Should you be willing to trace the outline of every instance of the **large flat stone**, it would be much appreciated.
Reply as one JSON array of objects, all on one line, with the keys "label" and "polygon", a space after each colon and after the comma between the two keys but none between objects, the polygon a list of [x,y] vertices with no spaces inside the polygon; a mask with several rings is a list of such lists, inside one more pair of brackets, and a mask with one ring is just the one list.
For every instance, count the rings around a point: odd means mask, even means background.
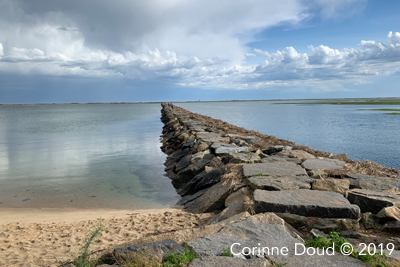
[{"label": "large flat stone", "polygon": [[211,132],[197,132],[196,134],[197,138],[198,138],[204,141],[205,142],[212,142],[212,143],[216,142],[225,143],[229,143],[230,139],[229,137],[223,137],[219,136],[219,134]]},{"label": "large flat stone", "polygon": [[250,186],[254,189],[258,189],[274,191],[288,190],[305,189],[310,189],[311,187],[312,179],[305,176],[286,176],[282,177],[264,176],[256,176],[248,179]]},{"label": "large flat stone", "polygon": [[254,195],[254,208],[257,213],[267,212],[290,213],[309,217],[332,218],[345,218],[358,219],[360,215],[360,210],[358,206],[350,204],[350,202],[340,194],[334,192],[313,190],[300,189],[298,190],[275,191],[255,190]]},{"label": "large flat stone", "polygon": [[[248,264],[251,264],[253,260],[267,258],[278,264],[290,267],[293,266],[320,266],[324,267],[341,266],[365,266],[362,262],[356,259],[336,253],[331,256],[320,256],[316,255],[312,256],[305,253],[302,255],[295,255],[296,244],[301,245],[304,241],[295,238],[296,234],[294,229],[289,226],[280,218],[272,213],[266,213],[264,214],[258,214],[241,221],[222,228],[218,233],[213,234],[188,242],[188,246],[193,249],[199,257],[214,257],[219,255],[225,249],[230,248],[235,243],[239,243],[232,247],[234,254],[240,254],[234,257],[245,259]],[[245,256],[240,252],[243,247],[266,247],[270,249],[270,253],[266,250],[258,256],[256,255]],[[281,255],[282,248],[287,248],[287,255]],[[279,254],[275,248],[274,253],[271,252],[273,247],[278,248]],[[221,265],[224,266],[237,266],[235,265]],[[250,259],[245,258],[250,257]]]},{"label": "large flat stone", "polygon": [[350,182],[350,188],[352,189],[354,188],[371,190],[376,191],[382,191],[389,190],[392,188],[396,187],[399,179],[387,177],[380,177],[365,175],[351,172],[344,174],[344,179],[349,180]]},{"label": "large flat stone", "polygon": [[286,156],[291,158],[308,159],[313,159],[316,157],[311,154],[305,151],[301,150],[284,150],[276,154],[278,156]]},{"label": "large flat stone", "polygon": [[291,162],[283,161],[279,161],[275,162],[258,163],[250,164],[243,164],[243,170],[244,176],[247,177],[255,176],[261,173],[264,175],[277,176],[275,177],[284,176],[307,176],[305,169],[295,163]]},{"label": "large flat stone", "polygon": [[345,163],[344,161],[333,159],[308,159],[302,163],[302,167],[309,170],[320,169],[341,169],[344,167]]},{"label": "large flat stone", "polygon": [[346,195],[348,200],[352,203],[358,205],[363,213],[366,212],[371,212],[375,214],[382,210],[383,208],[393,206],[400,207],[400,195],[391,194],[387,193],[379,192],[363,189],[353,189],[348,191],[347,191]]}]

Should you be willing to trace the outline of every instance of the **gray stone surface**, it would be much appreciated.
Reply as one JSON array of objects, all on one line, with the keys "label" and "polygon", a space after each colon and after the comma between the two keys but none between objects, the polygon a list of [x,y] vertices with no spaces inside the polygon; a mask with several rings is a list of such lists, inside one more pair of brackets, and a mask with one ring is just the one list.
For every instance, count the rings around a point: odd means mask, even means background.
[{"label": "gray stone surface", "polygon": [[261,162],[264,163],[268,163],[285,162],[289,162],[297,164],[301,164],[302,162],[302,160],[298,158],[292,158],[285,156],[279,156],[275,154],[276,155],[269,156],[265,158],[262,158]]},{"label": "gray stone surface", "polygon": [[382,228],[383,232],[384,231],[395,233],[400,233],[400,222],[398,221],[389,221],[391,222],[387,222]]},{"label": "gray stone surface", "polygon": [[205,174],[201,180],[199,181],[195,187],[195,191],[197,191],[211,186],[221,181],[221,178],[224,173],[224,168],[217,168],[219,169],[215,169]]},{"label": "gray stone surface", "polygon": [[375,224],[377,223],[379,218],[375,217],[377,216],[375,215],[370,212],[367,212],[362,214],[362,217],[360,221],[366,230],[367,229],[374,229]]},{"label": "gray stone surface", "polygon": [[321,230],[326,233],[328,233],[332,231],[338,230],[342,231],[343,230],[353,230],[358,231],[359,229],[359,224],[357,219],[336,218],[321,218],[313,224],[313,227],[317,229]]},{"label": "gray stone surface", "polygon": [[302,163],[302,167],[309,170],[318,169],[322,169],[320,170],[327,169],[342,169],[344,166],[345,162],[343,161],[338,160],[334,159],[308,159]]},{"label": "gray stone surface", "polygon": [[260,162],[261,160],[260,156],[255,153],[250,153],[236,152],[232,152],[228,154],[229,162],[232,163],[253,163]]},{"label": "gray stone surface", "polygon": [[216,142],[225,143],[229,143],[230,139],[229,137],[221,137],[219,134],[211,132],[197,132],[196,134],[197,138],[201,139],[205,142],[209,142],[213,143]]},{"label": "gray stone surface", "polygon": [[249,164],[243,164],[243,172],[245,177],[249,177],[257,175],[261,173],[265,175],[276,176],[290,176],[294,175],[301,176],[307,176],[306,171],[295,163],[283,161],[276,162],[259,163]]},{"label": "gray stone surface", "polygon": [[398,180],[398,179],[387,177],[379,177],[366,175],[355,173],[349,172],[344,175],[344,179],[346,179],[350,181],[350,188],[354,188],[371,190],[376,191],[383,191],[388,190],[397,186]]},{"label": "gray stone surface", "polygon": [[188,212],[198,213],[211,212],[216,210],[220,210],[224,209],[225,205],[225,200],[229,195],[230,191],[234,184],[234,180],[230,180],[226,183],[221,182],[212,186],[207,192],[208,193],[203,195],[188,203],[184,207]]},{"label": "gray stone surface", "polygon": [[186,156],[182,157],[178,163],[176,164],[175,168],[175,172],[179,172],[181,170],[185,168],[191,164],[191,158],[192,156],[189,152]]},{"label": "gray stone surface", "polygon": [[[241,248],[246,247],[267,247],[271,249],[275,246],[281,252],[283,248],[287,248],[287,255],[278,254],[276,249],[268,255],[259,256],[261,257],[267,257],[278,264],[286,264],[283,266],[320,266],[324,267],[341,266],[365,266],[362,262],[356,259],[336,253],[332,256],[312,256],[304,254],[302,255],[295,255],[296,242],[299,249],[302,242],[292,236],[292,232],[287,227],[283,220],[270,212],[265,214],[259,214],[248,218],[240,222],[222,228],[218,233],[210,235],[188,242],[188,246],[193,249],[199,257],[207,257],[219,255],[224,249],[229,248],[235,243],[241,243],[233,247],[234,254],[240,253]],[[257,258],[257,254],[250,258]],[[242,254],[237,256],[244,258]]]},{"label": "gray stone surface", "polygon": [[260,258],[257,258],[248,260],[244,260],[236,257],[216,256],[210,256],[208,257],[202,257],[194,259],[188,266],[189,267],[234,267],[260,267],[271,266],[268,260]]},{"label": "gray stone surface", "polygon": [[239,147],[235,145],[231,144],[215,143],[211,146],[211,149],[214,149],[215,154],[219,156],[227,156],[231,153],[238,152],[247,152],[251,151],[251,148],[249,147]]},{"label": "gray stone surface", "polygon": [[323,232],[317,229],[313,228],[314,229],[311,229],[310,233],[315,237],[321,236],[322,237],[328,237],[328,234],[326,234]]},{"label": "gray stone surface", "polygon": [[213,219],[210,223],[211,224],[213,224],[227,219],[233,216],[246,211],[245,208],[245,204],[244,206],[242,202],[233,202],[227,207],[223,210],[216,216]]},{"label": "gray stone surface", "polygon": [[288,190],[307,189],[311,189],[311,184],[313,180],[307,177],[303,176],[286,176],[282,177],[264,176],[256,176],[248,179],[250,186],[254,189],[260,189],[274,191]]},{"label": "gray stone surface", "polygon": [[307,159],[312,159],[316,157],[306,151],[300,150],[284,150],[275,154],[278,156],[284,156],[292,158]]},{"label": "gray stone surface", "polygon": [[392,206],[400,207],[400,196],[398,195],[391,194],[362,189],[354,189],[347,191],[347,197],[350,202],[354,204],[359,206],[362,212],[371,212],[375,214],[384,208]]},{"label": "gray stone surface", "polygon": [[180,196],[191,195],[195,193],[196,193],[195,186],[196,188],[197,183],[203,179],[203,178],[207,173],[205,170],[198,174],[194,177],[188,182],[176,190],[176,191]]},{"label": "gray stone surface", "polygon": [[268,212],[290,213],[295,214],[312,217],[331,218],[348,218],[357,219],[360,214],[360,209],[355,205],[350,204],[349,201],[340,194],[334,192],[300,189],[298,190],[272,191],[258,190],[254,190],[254,208],[257,213]]},{"label": "gray stone surface", "polygon": [[191,164],[177,173],[177,175],[172,179],[172,183],[175,188],[179,188],[181,187],[190,181],[195,176],[203,171],[206,165],[211,163],[212,159],[206,158],[208,159],[202,158],[204,159],[200,160],[195,163]]},{"label": "gray stone surface", "polygon": [[127,253],[142,251],[146,251],[147,252],[151,255],[152,254],[160,254],[164,255],[167,253],[182,253],[185,249],[173,240],[169,239],[165,239],[165,240],[147,243],[140,244],[123,248],[117,248],[113,251],[120,254]]},{"label": "gray stone surface", "polygon": [[209,188],[207,188],[202,190],[201,190],[192,195],[187,195],[181,198],[176,204],[177,206],[184,205],[197,198],[204,194]]},{"label": "gray stone surface", "polygon": [[240,202],[242,203],[246,201],[250,201],[252,197],[253,194],[251,190],[247,187],[241,187],[236,191],[229,195],[225,201],[225,205],[226,207],[230,205],[231,203],[236,202]]},{"label": "gray stone surface", "polygon": [[348,180],[336,179],[327,179],[323,180],[314,180],[312,183],[312,189],[315,190],[329,191],[336,192],[342,194],[343,194],[348,190],[349,190],[350,183]]}]

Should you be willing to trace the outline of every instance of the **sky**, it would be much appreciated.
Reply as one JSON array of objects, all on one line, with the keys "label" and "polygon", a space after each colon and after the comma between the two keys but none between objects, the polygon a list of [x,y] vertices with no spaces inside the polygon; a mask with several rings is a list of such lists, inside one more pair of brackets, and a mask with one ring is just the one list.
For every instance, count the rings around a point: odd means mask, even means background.
[{"label": "sky", "polygon": [[400,0],[247,0],[243,1],[219,0],[120,0],[116,1],[102,0],[0,0],[0,104],[36,103],[137,102],[284,99],[378,97],[400,97]]}]

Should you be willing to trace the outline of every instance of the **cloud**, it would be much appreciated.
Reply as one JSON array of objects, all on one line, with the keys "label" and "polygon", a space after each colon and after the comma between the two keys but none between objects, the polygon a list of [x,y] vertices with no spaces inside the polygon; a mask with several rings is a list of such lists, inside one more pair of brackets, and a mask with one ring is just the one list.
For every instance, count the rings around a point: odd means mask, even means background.
[{"label": "cloud", "polygon": [[[400,33],[391,31],[387,36],[388,44],[372,41],[361,41],[359,49],[351,48],[339,50],[322,45],[316,47],[310,46],[310,53],[299,53],[295,47],[290,46],[276,52],[254,49],[254,53],[248,53],[247,44],[253,41],[255,34],[264,29],[285,23],[295,24],[312,15],[309,6],[318,6],[321,15],[328,19],[343,13],[351,13],[363,6],[364,0],[346,0],[334,1],[312,0],[307,1],[293,0],[274,1],[270,0],[228,1],[187,1],[183,0],[165,1],[161,0],[137,1],[122,0],[117,3],[106,0],[92,0],[82,1],[16,0],[1,2],[0,7],[0,72],[7,73],[29,75],[92,77],[148,82],[164,86],[192,86],[208,88],[262,88],[276,86],[285,86],[298,81],[355,79],[359,81],[363,77],[375,75],[386,75],[398,71],[400,58]],[[249,63],[255,56],[268,58],[263,64],[253,65]]]},{"label": "cloud", "polygon": [[254,50],[260,54],[265,55],[269,58],[264,63],[257,66],[253,73],[249,74],[249,80],[253,79],[256,85],[259,80],[267,81],[324,80],[353,80],[359,84],[359,78],[377,75],[390,75],[400,71],[400,33],[396,32],[394,33],[390,32],[388,36],[389,45],[375,41],[368,41],[362,40],[360,43],[360,49],[346,48],[340,51],[323,45],[316,47],[310,46],[311,54],[300,54],[292,47],[286,47],[284,50],[273,53],[269,53],[265,51]]}]

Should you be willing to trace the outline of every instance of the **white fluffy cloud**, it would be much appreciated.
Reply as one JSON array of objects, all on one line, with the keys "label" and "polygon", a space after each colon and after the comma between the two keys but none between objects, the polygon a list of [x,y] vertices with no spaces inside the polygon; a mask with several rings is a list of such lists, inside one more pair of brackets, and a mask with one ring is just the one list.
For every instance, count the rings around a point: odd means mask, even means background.
[{"label": "white fluffy cloud", "polygon": [[389,42],[388,44],[375,41],[361,41],[360,45],[360,49],[347,48],[340,51],[323,45],[316,47],[310,46],[311,54],[300,54],[292,47],[288,47],[283,50],[272,53],[255,49],[257,53],[269,57],[266,61],[255,68],[252,78],[257,81],[287,81],[306,80],[310,81],[315,80],[352,80],[357,81],[361,78],[374,75],[389,75],[400,71],[400,33],[396,32],[389,32],[387,37]]}]

